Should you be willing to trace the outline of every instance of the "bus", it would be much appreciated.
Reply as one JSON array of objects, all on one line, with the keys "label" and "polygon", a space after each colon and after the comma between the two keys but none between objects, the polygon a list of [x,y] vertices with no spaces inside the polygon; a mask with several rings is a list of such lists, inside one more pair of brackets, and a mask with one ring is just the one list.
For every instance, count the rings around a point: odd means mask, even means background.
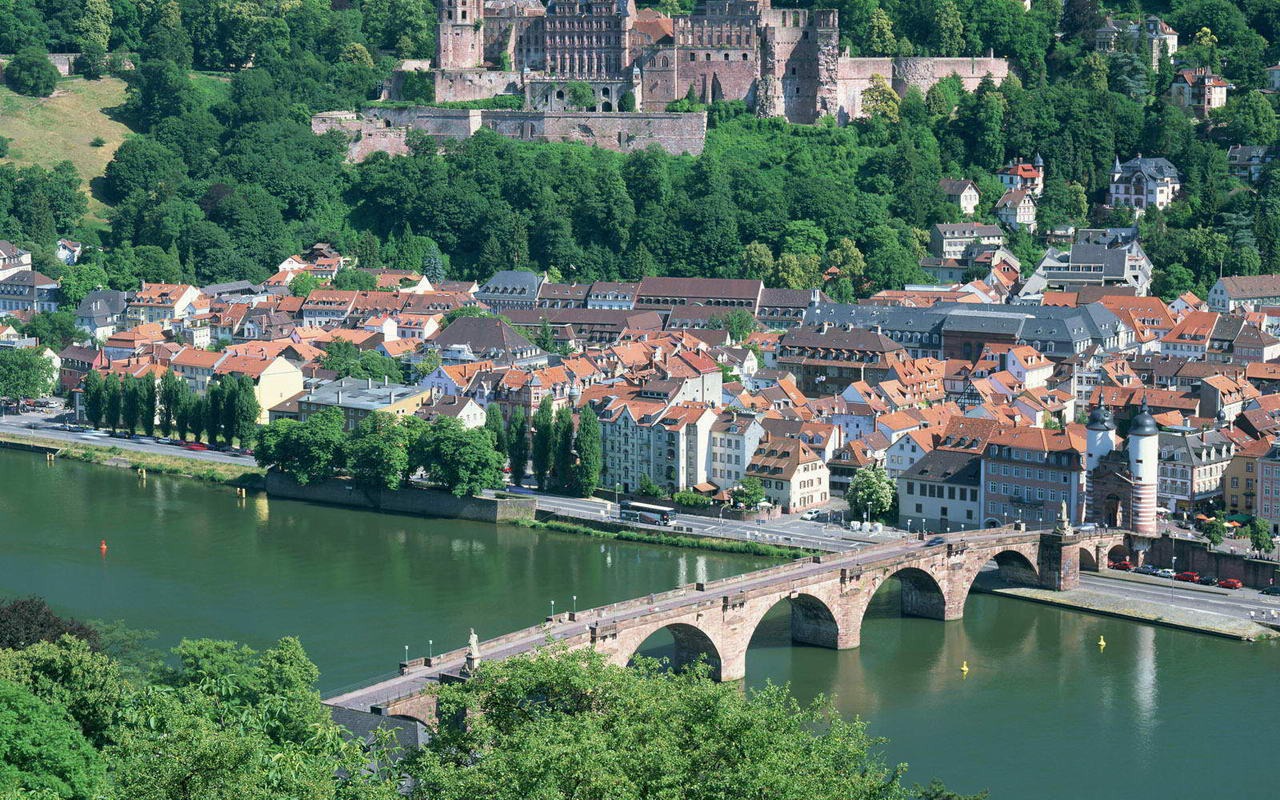
[{"label": "bus", "polygon": [[623,501],[620,505],[620,519],[658,525],[669,526],[672,522],[674,512],[673,508],[654,505],[631,501]]}]

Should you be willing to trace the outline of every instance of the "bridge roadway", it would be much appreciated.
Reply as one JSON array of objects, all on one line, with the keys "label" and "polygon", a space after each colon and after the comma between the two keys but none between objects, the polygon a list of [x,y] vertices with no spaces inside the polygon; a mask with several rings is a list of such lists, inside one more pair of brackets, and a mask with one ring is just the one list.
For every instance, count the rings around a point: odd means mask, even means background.
[{"label": "bridge roadway", "polygon": [[[971,531],[932,538],[927,541],[898,541],[847,552],[803,559],[711,583],[686,585],[671,591],[591,609],[559,614],[543,623],[478,644],[481,661],[505,659],[556,642],[580,647],[593,642],[593,628],[597,631],[644,617],[668,618],[682,611],[718,606],[721,598],[783,588],[806,584],[826,574],[839,573],[842,567],[856,567],[860,573],[911,561],[916,557],[942,557],[951,555],[947,543],[957,546],[956,553],[972,550],[979,554],[988,546],[992,556],[1008,547],[1026,548],[1039,545],[1040,532],[1013,531],[1007,528],[989,532]],[[457,676],[464,665],[468,649],[464,647],[429,659],[419,658],[401,664],[401,675],[325,700],[332,706],[368,711],[417,695],[429,684],[439,682],[443,676]],[[966,578],[965,596],[972,578]]]}]

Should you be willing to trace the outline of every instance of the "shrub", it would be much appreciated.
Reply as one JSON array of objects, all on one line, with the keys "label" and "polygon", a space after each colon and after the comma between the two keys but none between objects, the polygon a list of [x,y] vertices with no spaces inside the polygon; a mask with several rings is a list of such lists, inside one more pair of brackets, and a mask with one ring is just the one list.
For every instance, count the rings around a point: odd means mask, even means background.
[{"label": "shrub", "polygon": [[105,146],[106,141],[103,137],[99,136],[93,138],[90,143],[90,146],[97,148]]},{"label": "shrub", "polygon": [[9,145],[11,140],[4,136],[0,136],[0,158],[3,158],[7,156],[9,151]]},{"label": "shrub", "polygon": [[46,97],[52,94],[60,75],[57,69],[49,60],[46,52],[38,47],[27,47],[19,51],[5,67],[4,76],[7,83],[16,93],[39,97]]},{"label": "shrub", "polygon": [[684,490],[675,493],[672,497],[673,501],[678,505],[693,508],[702,508],[709,507],[712,503],[711,499],[694,491]]}]

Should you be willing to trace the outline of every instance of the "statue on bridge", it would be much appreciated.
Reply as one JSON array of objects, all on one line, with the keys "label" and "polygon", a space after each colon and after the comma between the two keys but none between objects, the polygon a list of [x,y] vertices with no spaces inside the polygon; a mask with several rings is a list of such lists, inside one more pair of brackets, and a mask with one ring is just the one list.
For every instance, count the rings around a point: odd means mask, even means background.
[{"label": "statue on bridge", "polygon": [[479,641],[474,629],[470,629],[468,644],[463,673],[467,675],[474,674],[480,661]]}]

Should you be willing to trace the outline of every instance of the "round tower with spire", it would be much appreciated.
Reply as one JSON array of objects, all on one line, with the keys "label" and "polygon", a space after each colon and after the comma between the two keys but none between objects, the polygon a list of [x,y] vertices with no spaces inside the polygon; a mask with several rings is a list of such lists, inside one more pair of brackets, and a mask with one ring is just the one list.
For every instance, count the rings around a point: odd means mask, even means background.
[{"label": "round tower with spire", "polygon": [[1133,418],[1128,434],[1128,450],[1130,471],[1133,483],[1130,517],[1133,531],[1140,535],[1153,537],[1157,535],[1157,510],[1159,443],[1159,428],[1144,397],[1140,412]]}]

